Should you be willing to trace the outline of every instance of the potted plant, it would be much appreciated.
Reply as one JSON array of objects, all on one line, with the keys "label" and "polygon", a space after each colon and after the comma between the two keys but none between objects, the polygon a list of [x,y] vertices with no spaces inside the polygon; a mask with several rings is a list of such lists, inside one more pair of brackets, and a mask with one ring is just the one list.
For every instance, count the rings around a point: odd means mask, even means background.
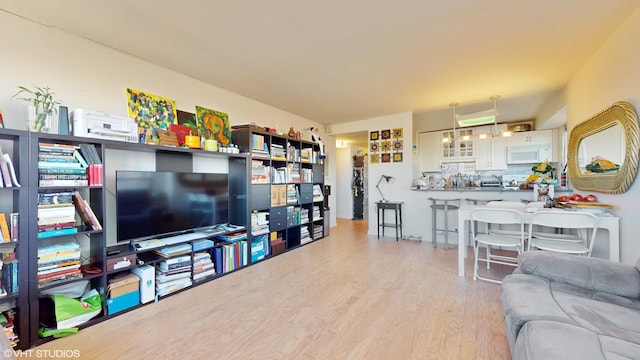
[{"label": "potted plant", "polygon": [[[190,127],[190,134],[185,136],[185,145],[190,148],[197,149],[201,148],[201,138],[198,133],[199,127],[196,121],[196,123],[191,122],[187,122],[183,125]],[[195,117],[194,115],[194,119],[195,121]]]},{"label": "potted plant", "polygon": [[20,95],[25,95],[16,99],[28,102],[29,112],[27,127],[28,130],[39,132],[49,132],[51,125],[52,114],[57,112],[56,105],[58,105],[62,102],[53,98],[54,94],[49,87],[36,87],[32,89],[22,86],[18,86],[19,91],[12,97],[15,98]]}]

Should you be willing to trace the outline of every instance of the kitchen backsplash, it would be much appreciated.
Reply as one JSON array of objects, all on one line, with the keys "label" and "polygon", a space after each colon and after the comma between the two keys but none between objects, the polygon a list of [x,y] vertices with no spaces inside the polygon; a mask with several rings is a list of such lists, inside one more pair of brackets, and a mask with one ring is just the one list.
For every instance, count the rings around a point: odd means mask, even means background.
[{"label": "kitchen backsplash", "polygon": [[[526,182],[526,178],[533,173],[531,168],[536,164],[509,165],[506,170],[498,171],[475,171],[475,162],[462,162],[458,163],[447,163],[440,172],[423,172],[425,178],[437,181],[441,179],[450,184],[456,180],[459,182],[460,178],[456,179],[456,175],[460,174],[466,183],[472,183],[476,182],[476,186],[479,186],[477,182],[488,178],[499,178],[504,184],[509,183],[515,183],[517,185],[521,183]],[[553,177],[559,176],[561,169],[559,163],[550,163],[555,170],[551,172]],[[458,186],[464,186],[467,184],[458,184]]]}]

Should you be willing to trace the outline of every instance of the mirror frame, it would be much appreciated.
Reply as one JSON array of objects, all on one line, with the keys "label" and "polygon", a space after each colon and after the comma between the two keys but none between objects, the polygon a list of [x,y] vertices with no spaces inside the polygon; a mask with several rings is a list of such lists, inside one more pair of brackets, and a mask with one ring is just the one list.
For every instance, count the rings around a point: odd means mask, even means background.
[{"label": "mirror frame", "polygon": [[[587,120],[579,124],[572,129],[568,146],[568,166],[570,181],[575,189],[613,194],[625,193],[636,177],[639,155],[640,134],[637,115],[632,105],[622,101],[616,103]],[[625,142],[625,156],[624,161],[618,172],[598,174],[591,173],[585,174],[580,171],[577,158],[579,145],[584,138],[616,125],[621,125],[624,132]]]}]

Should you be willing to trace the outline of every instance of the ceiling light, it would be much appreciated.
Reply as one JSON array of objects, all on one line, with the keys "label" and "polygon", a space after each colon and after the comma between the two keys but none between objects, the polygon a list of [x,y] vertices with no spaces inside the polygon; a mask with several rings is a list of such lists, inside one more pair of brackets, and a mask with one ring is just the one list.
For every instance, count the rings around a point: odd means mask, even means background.
[{"label": "ceiling light", "polygon": [[463,114],[456,115],[457,123],[460,127],[477,126],[482,125],[491,124],[495,122],[496,116],[495,109],[490,109],[471,113]]}]

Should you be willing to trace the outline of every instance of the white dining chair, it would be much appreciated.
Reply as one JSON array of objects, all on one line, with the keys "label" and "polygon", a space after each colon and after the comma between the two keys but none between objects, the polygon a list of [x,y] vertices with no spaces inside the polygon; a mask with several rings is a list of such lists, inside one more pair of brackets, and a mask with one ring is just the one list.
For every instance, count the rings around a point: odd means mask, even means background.
[{"label": "white dining chair", "polygon": [[[561,210],[541,210],[532,214],[528,232],[528,250],[535,249],[580,255],[591,256],[598,228],[598,217],[591,213]],[[542,232],[535,230],[541,227],[547,227],[573,231],[576,232],[570,234],[562,233]]]},{"label": "white dining chair", "polygon": [[[494,263],[516,267],[518,266],[517,257],[524,249],[525,234],[524,227],[524,220],[522,211],[516,209],[492,207],[485,207],[472,210],[470,217],[472,225],[471,228],[473,233],[474,249],[474,273],[473,277],[474,281],[478,279],[501,284],[501,280],[494,279],[487,277],[483,277],[478,274],[478,264],[480,260],[487,264],[487,269],[490,269],[490,264]],[[488,229],[493,225],[518,225],[519,229],[519,236],[493,234],[489,232],[477,233],[475,229],[484,227],[475,227],[480,223],[486,224]],[[499,255],[491,252],[491,247],[498,247],[506,252],[515,252],[514,256],[509,256],[503,252]],[[485,258],[479,257],[479,248],[482,244],[486,249]]]}]

